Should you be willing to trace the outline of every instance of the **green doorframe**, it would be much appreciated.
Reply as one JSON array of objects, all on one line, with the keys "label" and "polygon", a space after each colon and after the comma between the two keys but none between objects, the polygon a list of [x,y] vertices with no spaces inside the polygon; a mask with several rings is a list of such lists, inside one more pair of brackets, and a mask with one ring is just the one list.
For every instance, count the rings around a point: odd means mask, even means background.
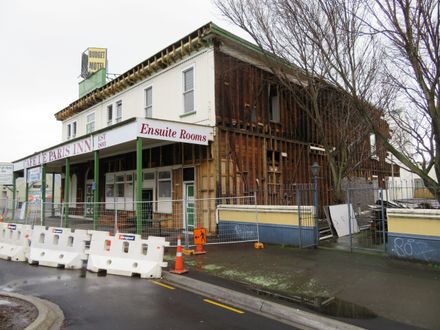
[{"label": "green doorframe", "polygon": [[13,172],[13,183],[12,200],[13,198],[12,205],[12,219],[14,222],[15,218],[16,200],[16,182],[17,176],[16,172]]},{"label": "green doorframe", "polygon": [[94,186],[93,199],[94,203],[93,214],[93,229],[95,230],[97,229],[99,206],[98,201],[99,203],[99,152],[98,150],[94,152]]},{"label": "green doorframe", "polygon": [[142,197],[142,184],[143,180],[142,169],[142,150],[143,142],[142,138],[138,137],[136,143],[136,199],[135,204],[136,202],[136,230],[137,234],[142,234],[142,203],[141,205]]},{"label": "green doorframe", "polygon": [[64,227],[68,227],[69,225],[69,221],[68,217],[69,211],[70,188],[70,158],[66,158],[66,162],[65,167],[66,167],[65,174],[64,195],[64,213],[62,216],[64,217],[63,226]]},{"label": "green doorframe", "polygon": [[41,225],[45,226],[45,222],[46,196],[46,166],[47,165],[43,164],[41,170]]}]

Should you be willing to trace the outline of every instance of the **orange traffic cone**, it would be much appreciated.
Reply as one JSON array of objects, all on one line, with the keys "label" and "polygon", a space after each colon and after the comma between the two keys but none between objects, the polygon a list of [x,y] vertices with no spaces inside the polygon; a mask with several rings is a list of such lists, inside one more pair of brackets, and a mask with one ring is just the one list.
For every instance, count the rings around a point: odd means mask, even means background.
[{"label": "orange traffic cone", "polygon": [[204,250],[204,245],[202,244],[197,244],[196,247],[196,249],[194,253],[196,255],[205,254],[208,252]]},{"label": "orange traffic cone", "polygon": [[175,265],[175,269],[170,270],[171,273],[180,274],[178,275],[186,273],[189,271],[186,269],[184,269],[183,260],[182,250],[180,234],[179,233],[177,243],[176,258]]}]

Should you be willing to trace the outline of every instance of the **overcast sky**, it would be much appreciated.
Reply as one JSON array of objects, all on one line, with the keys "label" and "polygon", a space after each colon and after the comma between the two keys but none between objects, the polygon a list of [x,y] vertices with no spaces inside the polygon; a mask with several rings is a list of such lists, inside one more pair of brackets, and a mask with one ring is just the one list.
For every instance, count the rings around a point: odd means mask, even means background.
[{"label": "overcast sky", "polygon": [[78,98],[78,87],[82,52],[89,47],[103,47],[108,49],[109,73],[122,73],[139,63],[163,48],[206,23],[212,21],[224,28],[243,37],[244,33],[229,24],[223,19],[209,0],[163,0],[157,1],[135,0],[72,0],[68,1],[52,0],[15,0],[0,2],[0,162],[13,161],[61,142],[61,122],[56,121],[54,114]]}]

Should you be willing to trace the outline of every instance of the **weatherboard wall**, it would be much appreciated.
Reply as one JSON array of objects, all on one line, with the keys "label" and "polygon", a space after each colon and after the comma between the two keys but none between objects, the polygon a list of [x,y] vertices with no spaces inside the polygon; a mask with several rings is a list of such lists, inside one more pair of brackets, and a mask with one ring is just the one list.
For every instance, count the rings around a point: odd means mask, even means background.
[{"label": "weatherboard wall", "polygon": [[[215,126],[214,93],[214,53],[212,48],[205,48],[164,69],[135,85],[124,90],[116,95],[112,96],[90,108],[63,121],[62,132],[63,141],[67,140],[67,124],[77,121],[77,129],[76,136],[86,135],[86,119],[89,114],[95,113],[95,131],[108,126],[107,109],[109,105],[113,105],[113,120],[112,124],[116,124],[116,103],[122,101],[122,116],[121,121],[135,117],[145,117],[145,89],[152,87],[153,91],[152,118]],[[185,114],[183,106],[183,71],[189,68],[194,68],[194,112],[190,114]]]}]

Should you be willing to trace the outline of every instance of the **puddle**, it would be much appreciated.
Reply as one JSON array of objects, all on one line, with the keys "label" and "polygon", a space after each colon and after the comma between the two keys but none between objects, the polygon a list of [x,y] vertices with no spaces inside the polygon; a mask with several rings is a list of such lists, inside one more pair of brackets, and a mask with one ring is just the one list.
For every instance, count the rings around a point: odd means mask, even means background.
[{"label": "puddle", "polygon": [[268,296],[280,300],[302,305],[321,313],[332,316],[344,318],[363,319],[370,319],[378,317],[375,313],[367,308],[333,297],[329,298],[317,297],[310,297],[301,295],[295,296],[287,296],[255,288],[250,288],[250,290],[260,295]]},{"label": "puddle", "polygon": [[11,292],[20,287],[22,287],[36,285],[44,283],[53,282],[61,280],[64,281],[68,281],[72,279],[72,275],[70,274],[66,274],[64,275],[60,275],[50,276],[39,278],[29,278],[22,280],[18,280],[12,281],[1,286],[0,285],[0,290],[3,290]]},{"label": "puddle", "polygon": [[85,278],[87,274],[87,270],[86,268],[82,268],[80,269],[80,273],[79,277],[81,278]]},{"label": "puddle", "polygon": [[359,305],[342,300],[337,298],[334,298],[324,304],[322,304],[316,309],[325,314],[333,316],[345,318],[364,319],[370,319],[375,318],[378,316],[369,309]]},{"label": "puddle", "polygon": [[4,300],[0,299],[0,306],[3,305],[11,305],[11,302],[7,300]]}]

